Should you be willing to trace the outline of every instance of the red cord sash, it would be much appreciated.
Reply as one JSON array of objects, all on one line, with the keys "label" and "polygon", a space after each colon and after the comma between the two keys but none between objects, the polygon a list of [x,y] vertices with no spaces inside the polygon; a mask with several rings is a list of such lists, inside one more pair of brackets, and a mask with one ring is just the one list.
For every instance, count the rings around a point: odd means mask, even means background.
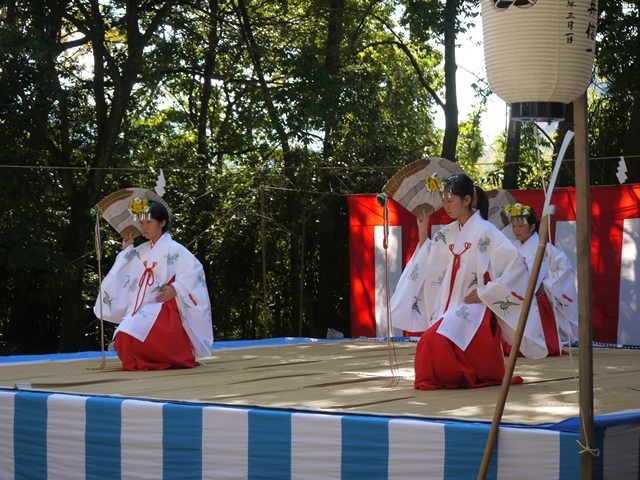
[{"label": "red cord sash", "polygon": [[[157,264],[157,262],[153,262],[153,265],[150,267],[147,266],[147,262],[146,260],[143,262],[145,269],[138,283],[139,288],[138,291],[134,308],[132,315],[135,315],[141,307],[145,297],[147,289],[147,287],[153,285],[155,281],[153,270]],[[142,296],[140,299],[140,294],[142,291]]]},{"label": "red cord sash", "polygon": [[454,255],[449,289],[449,293],[446,306],[443,312],[446,312],[448,308],[452,294],[453,288],[459,267],[460,267],[460,257],[473,245],[469,242],[465,242],[463,250],[459,254],[453,253],[454,245],[450,243],[449,248],[450,252]]}]

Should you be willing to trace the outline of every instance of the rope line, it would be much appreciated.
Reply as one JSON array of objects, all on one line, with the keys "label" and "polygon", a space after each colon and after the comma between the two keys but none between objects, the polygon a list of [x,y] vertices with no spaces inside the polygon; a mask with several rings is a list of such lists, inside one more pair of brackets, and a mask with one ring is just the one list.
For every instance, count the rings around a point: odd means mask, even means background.
[{"label": "rope line", "polygon": [[385,388],[392,388],[398,385],[399,381],[396,351],[395,346],[391,341],[392,333],[392,329],[390,311],[390,293],[389,274],[388,251],[389,219],[389,214],[388,199],[385,193],[378,197],[383,199],[383,242],[385,266],[385,290],[386,312],[387,346],[390,367],[392,378],[390,382]]},{"label": "rope line", "polygon": [[102,370],[106,364],[106,360],[104,342],[104,331],[103,308],[102,281],[101,259],[102,255],[100,228],[100,215],[96,213],[95,228],[94,232],[95,234],[95,250],[98,266],[99,295],[98,296],[100,319],[99,317],[100,327],[101,362],[99,367],[89,369],[93,370]]},{"label": "rope line", "polygon": [[[118,171],[145,172],[149,170],[149,167],[103,167],[81,166],[49,166],[29,165],[7,164],[0,164],[0,168],[30,169],[35,170],[74,170],[89,171],[93,170],[102,171]],[[311,168],[318,170],[345,171],[358,172],[376,170],[396,170],[403,165],[374,165],[361,167],[345,166],[315,166]],[[169,172],[210,172],[213,170],[209,167],[162,167],[163,170]],[[621,155],[613,156],[590,157],[589,161],[615,160],[619,161]],[[483,166],[494,166],[494,162],[479,162],[474,165]],[[635,159],[640,158],[640,155],[624,155],[624,159]],[[522,162],[504,162],[503,165],[516,165]],[[564,159],[563,162],[575,162],[575,159]],[[552,163],[553,159],[544,161],[546,163]],[[299,170],[306,167],[298,167]]]}]

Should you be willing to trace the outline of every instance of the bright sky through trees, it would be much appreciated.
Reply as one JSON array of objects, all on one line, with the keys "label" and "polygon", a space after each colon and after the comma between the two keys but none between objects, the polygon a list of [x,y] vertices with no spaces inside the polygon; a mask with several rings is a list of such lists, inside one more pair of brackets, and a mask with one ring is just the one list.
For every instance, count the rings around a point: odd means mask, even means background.
[{"label": "bright sky through trees", "polygon": [[[458,39],[458,46],[456,50],[456,61],[458,65],[457,76],[457,88],[459,115],[459,121],[465,120],[472,111],[476,109],[479,103],[479,99],[475,97],[475,93],[471,85],[482,80],[486,81],[486,75],[484,59],[484,50],[482,44],[482,27],[479,19],[475,29],[470,30],[467,35]],[[506,129],[506,103],[496,95],[492,93],[487,105],[487,110],[482,117],[481,130],[486,143],[490,146],[494,141],[496,136]],[[444,128],[444,116],[441,110],[436,114],[439,127]]]}]

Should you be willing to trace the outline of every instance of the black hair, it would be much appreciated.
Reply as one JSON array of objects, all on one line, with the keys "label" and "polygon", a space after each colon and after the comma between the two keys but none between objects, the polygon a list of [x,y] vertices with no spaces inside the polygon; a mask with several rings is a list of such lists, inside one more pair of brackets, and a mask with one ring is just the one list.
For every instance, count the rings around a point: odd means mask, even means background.
[{"label": "black hair", "polygon": [[170,227],[170,218],[169,213],[166,207],[161,203],[156,201],[150,200],[148,203],[150,207],[150,211],[151,217],[159,222],[166,221],[165,225],[162,228],[162,232],[164,233],[168,231]]},{"label": "black hair", "polygon": [[537,219],[535,211],[531,206],[530,208],[529,206],[531,214],[527,215],[523,217],[526,218],[528,224],[531,225],[535,225],[535,232],[538,234],[540,221],[538,220]]},{"label": "black hair", "polygon": [[465,174],[455,174],[448,177],[445,183],[445,191],[449,191],[453,194],[462,198],[468,195],[471,199],[471,206],[475,203],[475,208],[480,211],[480,213],[483,219],[488,220],[489,200],[485,192],[481,187],[474,185],[474,182]]}]

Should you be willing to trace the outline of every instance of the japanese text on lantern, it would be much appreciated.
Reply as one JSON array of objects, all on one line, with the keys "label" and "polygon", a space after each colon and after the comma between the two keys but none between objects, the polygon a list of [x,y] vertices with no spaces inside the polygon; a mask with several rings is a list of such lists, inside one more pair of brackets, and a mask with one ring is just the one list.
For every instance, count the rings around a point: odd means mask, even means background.
[{"label": "japanese text on lantern", "polygon": [[[576,16],[573,10],[576,6],[576,0],[567,0],[566,6],[569,10],[565,18],[567,21],[566,28],[567,26],[567,33],[565,33],[566,39],[566,43],[570,44],[573,43],[574,37],[574,29],[576,21]],[[595,40],[596,30],[596,23],[597,9],[596,0],[592,0],[586,10],[588,15],[591,19],[588,24],[584,33],[589,40]],[[586,51],[591,52],[593,48],[587,48]]]}]

